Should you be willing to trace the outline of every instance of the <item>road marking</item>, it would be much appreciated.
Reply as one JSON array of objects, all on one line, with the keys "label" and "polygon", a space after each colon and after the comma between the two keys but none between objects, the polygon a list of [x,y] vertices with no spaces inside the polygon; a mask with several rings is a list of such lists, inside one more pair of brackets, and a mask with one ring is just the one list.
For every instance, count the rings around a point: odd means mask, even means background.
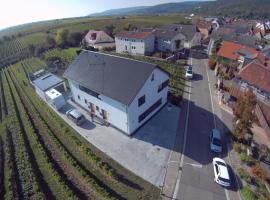
[{"label": "road marking", "polygon": [[198,164],[190,163],[183,163],[186,165],[190,165],[197,168],[202,168],[203,167],[202,164]]},{"label": "road marking", "polygon": [[207,65],[205,65],[206,67],[207,77],[208,81],[208,85],[210,94],[210,98],[212,110],[214,125],[214,127],[217,128],[216,120],[215,115],[215,110],[214,109],[212,95],[211,88],[209,76],[207,68]]},{"label": "road marking", "polygon": [[[176,199],[179,188],[180,181],[182,172],[184,157],[186,147],[187,133],[187,129],[189,118],[190,101],[191,95],[191,89],[192,83],[190,82],[189,81],[190,85],[189,83],[188,94],[188,99],[187,110],[185,126],[184,137],[182,152],[182,155],[180,161],[179,171],[176,184],[174,189],[173,198],[174,199]],[[191,59],[191,64],[192,62],[192,57]]]}]

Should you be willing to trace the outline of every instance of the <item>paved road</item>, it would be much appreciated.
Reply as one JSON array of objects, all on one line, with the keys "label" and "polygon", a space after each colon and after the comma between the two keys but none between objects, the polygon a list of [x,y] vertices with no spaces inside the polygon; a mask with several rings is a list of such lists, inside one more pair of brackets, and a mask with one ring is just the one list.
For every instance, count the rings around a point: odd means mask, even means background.
[{"label": "paved road", "polygon": [[[232,190],[228,190],[216,184],[213,179],[214,177],[212,163],[212,158],[216,155],[209,151],[209,135],[211,130],[216,127],[222,126],[222,121],[216,115],[214,119],[213,113],[218,109],[215,104],[215,94],[213,90],[209,90],[207,69],[206,66],[207,61],[202,59],[197,59],[193,58],[192,62],[194,74],[194,79],[189,83],[190,87],[190,95],[184,95],[190,97],[189,106],[189,112],[187,120],[186,133],[187,137],[185,147],[185,151],[181,158],[180,165],[182,169],[178,175],[179,180],[175,187],[173,197],[180,200],[221,200],[238,199],[236,192]],[[224,155],[220,155],[220,157],[225,157],[227,153],[225,150]],[[226,144],[224,144],[224,149],[226,149]],[[235,186],[231,187],[235,189]],[[211,84],[213,84],[210,80]]]}]

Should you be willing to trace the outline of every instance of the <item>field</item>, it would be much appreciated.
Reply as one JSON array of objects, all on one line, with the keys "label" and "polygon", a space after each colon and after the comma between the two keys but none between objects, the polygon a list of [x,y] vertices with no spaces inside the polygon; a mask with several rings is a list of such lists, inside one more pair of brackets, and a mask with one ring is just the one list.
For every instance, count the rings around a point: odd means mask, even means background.
[{"label": "field", "polygon": [[166,24],[175,23],[191,23],[187,20],[181,15],[165,15],[163,16],[139,16],[117,17],[98,18],[88,17],[80,18],[62,19],[43,22],[34,23],[23,25],[11,28],[0,31],[0,39],[3,40],[3,37],[6,36],[13,38],[9,41],[3,41],[0,44],[0,67],[12,64],[26,58],[31,57],[28,46],[31,45],[37,46],[38,45],[42,45],[45,43],[45,39],[48,35],[54,37],[56,32],[59,28],[63,28],[69,30],[69,32],[80,32],[85,33],[88,29],[104,30],[106,26],[113,25],[115,28],[114,33],[121,31],[126,27],[130,25],[133,27],[155,27]]},{"label": "field", "polygon": [[45,39],[48,34],[44,33],[35,33],[33,34],[15,38],[8,42],[4,42],[4,43],[0,45],[0,67],[14,63],[20,61],[20,60],[31,56],[28,46],[31,45],[45,44]]},{"label": "field", "polygon": [[28,82],[26,74],[31,71],[36,70],[45,65],[44,62],[36,58],[24,60],[9,67],[1,70],[0,93],[1,114],[0,117],[0,167],[2,167],[0,181],[1,191],[6,191],[0,193],[2,199],[17,199],[21,198],[28,199],[96,199],[158,199],[159,189],[131,173],[112,160],[82,138],[47,106],[37,95]]}]

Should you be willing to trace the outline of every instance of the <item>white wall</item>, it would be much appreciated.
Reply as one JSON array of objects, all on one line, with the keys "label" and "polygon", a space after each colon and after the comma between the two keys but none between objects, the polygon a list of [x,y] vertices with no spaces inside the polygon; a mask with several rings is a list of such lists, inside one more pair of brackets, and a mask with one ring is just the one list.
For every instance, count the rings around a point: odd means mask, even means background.
[{"label": "white wall", "polygon": [[[126,106],[117,101],[103,95],[100,95],[100,99],[99,99],[88,94],[80,90],[78,85],[76,82],[69,80],[69,84],[72,92],[73,98],[76,102],[87,110],[89,110],[88,106],[90,105],[89,102],[93,103],[94,105],[99,107],[100,114],[96,109],[96,113],[98,117],[102,118],[101,112],[101,108],[107,111],[108,115],[108,122],[117,128],[125,132],[127,132],[127,117]],[[87,100],[87,104],[85,103],[85,99]],[[80,99],[78,99],[78,94],[80,97]]]},{"label": "white wall", "polygon": [[[132,103],[129,105],[128,110],[128,119],[129,127],[128,134],[131,134],[145,122],[159,110],[167,101],[167,99],[168,87],[164,88],[161,92],[158,93],[158,86],[165,81],[169,79],[168,75],[164,72],[159,69],[156,69],[153,71],[154,75],[154,81],[151,81],[151,75],[148,79],[144,85],[138,93]],[[155,103],[159,98],[162,98],[162,104],[157,108],[142,121],[139,124],[138,119],[139,115],[140,115]],[[138,106],[138,99],[145,94],[145,103],[139,107]]]},{"label": "white wall", "polygon": [[[153,52],[154,50],[154,43],[155,37],[152,35],[150,35],[150,36],[144,39],[134,39],[121,37],[117,37],[115,38],[116,50],[117,53],[127,53],[135,55],[145,55]],[[131,48],[134,47],[136,48]],[[126,48],[127,46],[127,50]]]}]

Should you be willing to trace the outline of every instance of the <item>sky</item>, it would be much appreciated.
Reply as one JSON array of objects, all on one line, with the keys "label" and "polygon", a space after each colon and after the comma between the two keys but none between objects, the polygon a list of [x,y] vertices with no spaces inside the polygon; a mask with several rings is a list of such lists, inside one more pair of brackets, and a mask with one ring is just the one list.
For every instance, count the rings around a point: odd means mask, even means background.
[{"label": "sky", "polygon": [[179,2],[182,0],[1,0],[0,15],[0,30],[8,27],[26,23],[46,20],[53,19],[63,18],[84,16],[93,13],[104,11],[110,9],[130,7],[137,6],[146,6],[159,4],[163,3],[174,2]]}]

